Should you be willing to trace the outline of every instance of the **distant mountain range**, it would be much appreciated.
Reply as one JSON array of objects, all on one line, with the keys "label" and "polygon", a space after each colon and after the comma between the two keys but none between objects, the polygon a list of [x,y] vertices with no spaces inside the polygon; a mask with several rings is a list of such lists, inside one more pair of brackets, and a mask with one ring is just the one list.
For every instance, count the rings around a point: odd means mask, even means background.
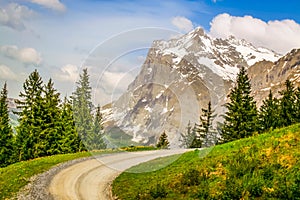
[{"label": "distant mountain range", "polygon": [[205,108],[210,100],[217,116],[215,122],[223,120],[220,115],[225,113],[224,104],[227,100],[227,95],[235,82],[236,76],[241,66],[248,68],[249,76],[252,80],[252,90],[257,104],[261,105],[262,100],[268,95],[270,89],[274,90],[274,94],[282,89],[286,78],[291,80],[299,86],[300,66],[300,50],[293,50],[283,57],[271,50],[261,47],[256,47],[244,40],[239,40],[233,37],[225,39],[215,39],[206,34],[203,29],[198,28],[178,38],[167,41],[154,41],[140,72],[135,79],[128,87],[127,91],[117,100],[104,108],[105,123],[108,131],[117,128],[127,134],[132,136],[132,141],[147,144],[153,144],[162,132],[166,131],[172,146],[178,146],[178,141],[180,137],[180,132],[184,131],[189,121],[198,122],[201,108]]}]

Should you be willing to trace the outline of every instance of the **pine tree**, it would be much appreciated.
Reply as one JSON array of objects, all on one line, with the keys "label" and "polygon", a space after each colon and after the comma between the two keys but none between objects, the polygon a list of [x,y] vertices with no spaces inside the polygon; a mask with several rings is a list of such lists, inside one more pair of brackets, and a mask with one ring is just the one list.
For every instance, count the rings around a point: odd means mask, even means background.
[{"label": "pine tree", "polygon": [[105,149],[106,147],[106,145],[103,139],[104,132],[102,122],[102,115],[100,111],[100,106],[98,106],[96,110],[96,113],[94,119],[93,129],[92,133],[89,137],[89,148],[94,149]]},{"label": "pine tree", "polygon": [[285,86],[286,86],[285,90],[279,92],[282,96],[280,103],[280,125],[283,126],[288,126],[294,123],[295,123],[296,112],[295,111],[295,94],[294,87],[291,81],[287,80],[286,79]]},{"label": "pine tree", "polygon": [[43,114],[43,100],[42,96],[43,90],[43,82],[37,70],[34,70],[25,81],[23,85],[24,92],[20,92],[20,100],[16,100],[17,108],[21,110],[21,111],[17,113],[19,116],[19,125],[17,129],[16,143],[18,160],[20,161],[29,159],[39,157],[39,151],[40,147],[39,140],[39,134],[41,133],[42,129],[41,129],[43,122],[42,118]]},{"label": "pine tree", "polygon": [[251,85],[248,76],[244,67],[242,67],[238,75],[237,79],[237,83],[235,87],[231,91],[229,95],[230,102],[225,104],[227,111],[225,114],[224,119],[225,119],[223,128],[222,133],[223,141],[226,142],[232,141],[238,139],[247,137],[252,135],[257,129],[257,111],[256,104],[251,95],[250,96],[251,90]]},{"label": "pine tree", "polygon": [[61,124],[60,117],[60,99],[59,97],[60,95],[54,87],[54,82],[53,84],[52,79],[50,79],[46,85],[44,87],[44,96],[43,101],[44,99],[43,108],[43,114],[42,118],[43,122],[42,127],[42,132],[39,134],[41,150],[39,156],[52,155],[61,153],[60,148],[60,146],[61,134],[59,133]]},{"label": "pine tree", "polygon": [[195,123],[193,128],[192,131],[192,135],[194,136],[192,141],[189,147],[190,148],[200,148],[202,147],[202,143],[203,143],[201,138],[199,134],[199,125]]},{"label": "pine tree", "polygon": [[195,135],[194,136],[195,132],[192,131],[193,126],[192,128],[191,124],[189,120],[187,127],[186,126],[186,131],[187,129],[186,133],[181,133],[181,140],[180,138],[181,145],[180,145],[181,147],[190,148],[191,145],[194,139]]},{"label": "pine tree", "polygon": [[63,103],[61,107],[61,113],[60,117],[61,125],[60,131],[61,135],[60,146],[60,151],[63,153],[73,153],[81,151],[86,150],[77,132],[73,115],[72,103],[66,98],[65,98]]},{"label": "pine tree", "polygon": [[278,99],[274,98],[271,90],[267,99],[263,100],[263,104],[260,108],[259,115],[259,125],[260,125],[259,129],[263,132],[268,130],[271,128],[277,128],[279,125],[279,103]]},{"label": "pine tree", "polygon": [[201,147],[206,146],[210,146],[215,143],[214,139],[216,132],[213,128],[213,126],[212,124],[215,117],[216,116],[212,113],[214,112],[211,107],[211,102],[209,102],[207,108],[208,109],[202,109],[202,113],[200,116],[200,122],[198,130],[198,134],[202,143]]},{"label": "pine tree", "polygon": [[76,89],[72,96],[73,106],[74,117],[76,125],[76,128],[80,137],[85,144],[89,148],[88,146],[89,138],[92,133],[93,129],[93,117],[91,113],[92,109],[91,94],[91,89],[89,81],[89,76],[87,70],[88,69],[83,69],[83,73],[80,76],[80,80],[76,83],[77,85]]},{"label": "pine tree", "polygon": [[158,147],[156,148],[167,149],[169,147],[169,143],[167,134],[164,132],[166,131],[164,131],[159,138],[159,140],[156,146]]},{"label": "pine tree", "polygon": [[7,84],[5,83],[0,96],[0,167],[4,167],[14,162],[15,162],[14,155],[14,140],[13,133],[11,127],[9,123],[9,113],[7,101],[7,97],[8,93],[7,88]]},{"label": "pine tree", "polygon": [[297,87],[296,91],[295,89],[295,102],[294,107],[295,115],[295,119],[296,123],[299,123],[300,121],[300,87]]}]

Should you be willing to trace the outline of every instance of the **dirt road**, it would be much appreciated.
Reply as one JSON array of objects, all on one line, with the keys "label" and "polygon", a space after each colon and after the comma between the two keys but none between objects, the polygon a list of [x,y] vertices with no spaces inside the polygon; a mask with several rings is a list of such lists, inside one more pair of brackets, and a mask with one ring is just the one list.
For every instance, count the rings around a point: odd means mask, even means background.
[{"label": "dirt road", "polygon": [[177,154],[181,154],[187,150],[179,149],[177,150],[170,150],[150,151],[126,153],[120,153],[99,157],[78,163],[60,171],[52,180],[49,187],[49,190],[54,199],[61,200],[107,200],[112,199],[110,188],[110,185],[114,178],[119,175],[122,171],[140,163],[145,162],[160,157]]}]

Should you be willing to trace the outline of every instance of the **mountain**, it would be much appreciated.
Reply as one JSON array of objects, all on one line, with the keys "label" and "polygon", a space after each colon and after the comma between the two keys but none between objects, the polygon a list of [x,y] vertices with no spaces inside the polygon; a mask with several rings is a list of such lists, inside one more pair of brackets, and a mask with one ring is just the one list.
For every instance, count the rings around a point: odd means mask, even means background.
[{"label": "mountain", "polygon": [[261,100],[266,98],[271,89],[275,97],[279,97],[281,94],[277,93],[285,88],[285,84],[284,84],[287,79],[293,82],[296,87],[300,86],[300,49],[294,49],[288,53],[275,62],[266,61],[266,60],[258,62],[249,68],[248,72],[252,87],[253,93],[254,98],[259,107],[262,102]]},{"label": "mountain", "polygon": [[16,99],[12,98],[7,98],[7,100],[9,112],[10,123],[13,129],[17,126],[18,126],[19,122],[18,124],[18,115],[17,115],[13,112],[17,111],[17,106],[15,102]]},{"label": "mountain", "polygon": [[[256,99],[259,105],[262,99],[268,94],[268,87],[280,88],[286,78],[298,75],[287,75],[298,70],[295,64],[299,58],[290,58],[298,54],[298,51],[293,51],[284,57],[268,49],[260,47],[258,48],[246,41],[237,39],[232,36],[226,39],[213,38],[206,34],[200,27],[191,32],[178,38],[172,39],[168,41],[154,41],[142,66],[140,72],[133,82],[129,85],[127,90],[119,99],[103,109],[107,131],[117,128],[123,132],[132,136],[132,141],[147,144],[154,144],[157,139],[162,132],[166,131],[172,147],[179,145],[180,132],[184,132],[189,120],[193,123],[198,121],[201,108],[205,108],[210,100],[215,111],[218,115],[215,122],[222,120],[221,114],[225,112],[225,108],[223,106],[227,99],[230,88],[234,85],[236,76],[241,66],[246,66],[249,70],[249,75],[253,80],[253,94],[257,95]],[[276,73],[280,73],[280,80]]]}]

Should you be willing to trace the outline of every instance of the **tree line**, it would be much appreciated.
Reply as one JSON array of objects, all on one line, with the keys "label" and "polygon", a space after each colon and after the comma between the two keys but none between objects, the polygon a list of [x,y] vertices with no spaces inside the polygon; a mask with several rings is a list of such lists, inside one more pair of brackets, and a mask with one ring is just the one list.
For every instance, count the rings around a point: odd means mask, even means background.
[{"label": "tree line", "polygon": [[195,123],[193,127],[190,122],[187,124],[186,132],[181,134],[181,145],[188,148],[196,148],[205,147],[220,143],[224,143],[251,136],[256,133],[262,133],[272,129],[288,126],[300,122],[300,87],[296,88],[290,80],[286,80],[284,89],[279,92],[281,98],[275,98],[271,90],[267,98],[263,100],[262,106],[258,109],[251,93],[251,84],[245,68],[243,66],[238,74],[235,87],[232,88],[228,96],[229,102],[224,105],[227,109],[226,113],[223,116],[224,122],[218,124],[217,128],[214,128],[212,124],[215,117],[214,112],[211,107],[211,103],[209,101],[207,108],[202,110],[198,123]]},{"label": "tree line", "polygon": [[19,124],[15,129],[17,134],[14,134],[12,128],[9,123],[9,111],[7,101],[8,90],[6,82],[4,85],[0,95],[0,167],[4,167],[15,162],[27,160],[44,156],[48,156],[58,154],[72,153],[89,150],[106,148],[106,144],[103,140],[103,134],[102,117],[99,106],[95,108],[91,102],[91,89],[87,69],[83,69],[83,73],[80,76],[76,89],[70,98],[65,97],[63,101],[60,98],[60,93],[54,88],[54,84],[51,78],[45,85],[37,70],[33,71],[25,81],[23,85],[23,90],[19,95],[19,99],[15,101],[17,105],[17,111],[16,113],[19,117]]}]

